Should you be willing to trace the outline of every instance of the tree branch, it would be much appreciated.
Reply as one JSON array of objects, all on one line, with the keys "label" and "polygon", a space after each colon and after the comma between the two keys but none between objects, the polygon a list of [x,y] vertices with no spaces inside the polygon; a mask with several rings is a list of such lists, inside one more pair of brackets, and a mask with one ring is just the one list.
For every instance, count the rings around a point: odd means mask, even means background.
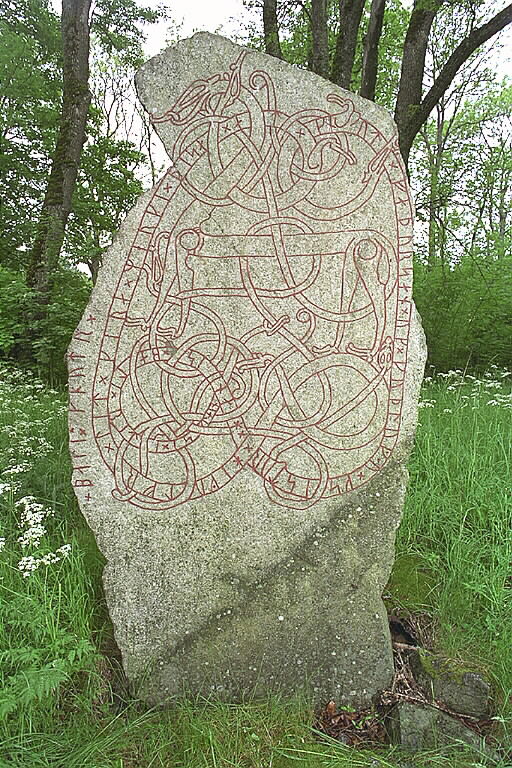
[{"label": "tree branch", "polygon": [[421,102],[418,109],[411,118],[411,123],[414,128],[418,125],[415,135],[432,110],[446,92],[458,71],[478,47],[502,30],[512,22],[512,2],[488,22],[480,27],[474,29],[456,48],[446,62],[432,86]]},{"label": "tree branch", "polygon": [[398,98],[395,117],[399,130],[399,143],[402,156],[407,165],[408,159],[413,142],[422,125],[427,119],[432,110],[444,95],[459,70],[479,46],[499,32],[512,22],[512,4],[509,5],[480,27],[474,28],[466,38],[457,46],[444,65],[432,86],[423,99],[411,100],[405,108],[398,115]]}]

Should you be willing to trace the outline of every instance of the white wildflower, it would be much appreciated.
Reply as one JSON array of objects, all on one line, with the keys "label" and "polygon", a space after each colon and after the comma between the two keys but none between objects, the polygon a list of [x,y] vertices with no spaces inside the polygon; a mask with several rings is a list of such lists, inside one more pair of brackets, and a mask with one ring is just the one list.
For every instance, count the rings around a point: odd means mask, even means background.
[{"label": "white wildflower", "polygon": [[37,559],[32,556],[27,556],[22,558],[18,563],[18,569],[22,572],[24,577],[29,576],[31,572],[35,571],[38,567],[38,563]]},{"label": "white wildflower", "polygon": [[53,515],[54,511],[50,507],[45,507],[32,496],[25,496],[16,502],[16,507],[21,508],[19,527],[26,530],[17,538],[23,549],[30,545],[35,547],[39,546],[42,538],[47,532],[43,524],[44,520],[48,517]]},{"label": "white wildflower", "polygon": [[11,475],[23,473],[30,469],[30,465],[27,463],[21,463],[23,464],[16,465],[12,467],[5,469],[2,474],[7,475]]},{"label": "white wildflower", "polygon": [[23,574],[24,578],[28,576],[42,566],[48,566],[59,562],[70,554],[71,544],[64,544],[54,552],[50,552],[42,556],[37,558],[33,556],[26,556],[20,559],[18,563],[18,568]]},{"label": "white wildflower", "polygon": [[0,481],[0,496],[10,492],[12,488],[11,484],[5,483],[1,483]]}]

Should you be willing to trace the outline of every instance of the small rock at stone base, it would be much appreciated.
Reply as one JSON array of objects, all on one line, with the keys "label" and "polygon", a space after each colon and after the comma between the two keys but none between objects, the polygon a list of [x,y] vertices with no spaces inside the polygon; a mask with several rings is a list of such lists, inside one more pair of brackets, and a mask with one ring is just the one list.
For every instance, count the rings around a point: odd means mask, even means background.
[{"label": "small rock at stone base", "polygon": [[433,749],[463,743],[490,756],[494,756],[494,752],[487,747],[484,739],[455,718],[437,709],[405,701],[396,705],[389,715],[389,728],[392,741],[408,750],[417,751]]},{"label": "small rock at stone base", "polygon": [[420,650],[411,655],[410,663],[413,674],[417,682],[431,699],[443,702],[447,707],[461,714],[479,718],[487,718],[490,711],[490,697],[491,689],[489,684],[481,675],[463,668],[455,662],[436,655]]}]

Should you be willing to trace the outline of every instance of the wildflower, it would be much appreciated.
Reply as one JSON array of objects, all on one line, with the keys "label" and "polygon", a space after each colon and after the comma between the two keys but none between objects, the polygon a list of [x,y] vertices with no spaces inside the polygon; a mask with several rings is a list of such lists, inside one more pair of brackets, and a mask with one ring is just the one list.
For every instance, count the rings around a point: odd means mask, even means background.
[{"label": "wildflower", "polygon": [[451,414],[453,412],[452,409],[448,408],[444,408],[446,409],[443,409],[443,413],[447,413]]},{"label": "wildflower", "polygon": [[18,465],[11,467],[3,471],[3,474],[8,475],[24,473],[30,469],[30,465],[27,463],[23,463]]},{"label": "wildflower", "polygon": [[5,547],[6,540],[5,537],[0,537],[0,553]]},{"label": "wildflower", "polygon": [[30,545],[37,547],[39,546],[42,538],[47,532],[43,522],[46,518],[54,514],[53,510],[40,504],[33,496],[26,496],[16,502],[16,507],[21,508],[19,527],[22,528],[26,527],[22,534],[18,537],[17,541],[25,548]]},{"label": "wildflower", "polygon": [[0,481],[0,496],[4,495],[12,490],[12,488],[11,484],[5,483],[1,483]]},{"label": "wildflower", "polygon": [[38,566],[36,559],[32,556],[27,556],[22,558],[18,563],[18,569],[22,572],[24,577],[29,576],[32,571],[36,570]]},{"label": "wildflower", "polygon": [[28,577],[31,573],[35,571],[42,565],[47,566],[58,563],[63,559],[68,556],[72,545],[66,544],[60,547],[54,552],[50,552],[38,558],[30,555],[28,556],[22,557],[18,563],[18,570],[22,572],[24,578]]}]

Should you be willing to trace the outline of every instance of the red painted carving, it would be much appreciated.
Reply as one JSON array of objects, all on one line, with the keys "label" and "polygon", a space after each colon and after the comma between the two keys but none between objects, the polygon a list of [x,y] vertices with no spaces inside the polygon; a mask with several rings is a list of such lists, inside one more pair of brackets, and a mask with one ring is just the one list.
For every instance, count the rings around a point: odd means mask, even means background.
[{"label": "red painted carving", "polygon": [[[97,445],[114,478],[114,497],[141,508],[165,510],[218,491],[241,472],[255,472],[271,502],[304,510],[324,498],[343,494],[369,481],[389,460],[398,437],[411,310],[411,201],[395,137],[389,139],[358,113],[350,97],[331,94],[323,108],[281,112],[271,78],[266,72],[252,70],[245,53],[226,72],[192,83],[169,111],[153,119],[176,126],[172,167],[156,188],[144,212],[116,288],[104,327],[93,389],[93,427]],[[391,239],[370,228],[364,217],[373,206],[387,205],[394,220]]]}]

